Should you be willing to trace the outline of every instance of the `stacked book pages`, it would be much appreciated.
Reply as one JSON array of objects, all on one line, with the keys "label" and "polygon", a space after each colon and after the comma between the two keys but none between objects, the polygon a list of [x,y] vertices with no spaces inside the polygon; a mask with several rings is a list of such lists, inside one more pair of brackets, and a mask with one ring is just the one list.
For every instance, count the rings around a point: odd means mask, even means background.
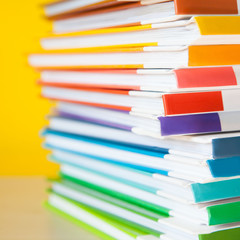
[{"label": "stacked book pages", "polygon": [[239,240],[240,236],[240,15],[240,0],[143,0],[139,1],[107,0],[61,0],[45,6],[46,17],[52,22],[52,33],[41,39],[42,52],[29,55],[29,64],[40,72],[39,84],[42,88],[42,96],[57,102],[49,117],[49,125],[41,132],[45,140],[44,147],[51,150],[50,160],[60,165],[59,179],[53,180],[46,206],[53,211],[75,223],[91,231],[103,239],[140,240]]}]

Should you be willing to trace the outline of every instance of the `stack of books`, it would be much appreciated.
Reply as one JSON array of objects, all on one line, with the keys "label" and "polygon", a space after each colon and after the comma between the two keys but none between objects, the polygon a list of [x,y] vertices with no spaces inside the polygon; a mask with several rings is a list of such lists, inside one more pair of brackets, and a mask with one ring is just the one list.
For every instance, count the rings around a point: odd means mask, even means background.
[{"label": "stack of books", "polygon": [[53,32],[40,41],[44,52],[29,55],[29,63],[41,73],[39,83],[42,87],[42,96],[57,102],[56,106],[51,112],[48,126],[42,133],[45,139],[44,147],[52,150],[49,160],[60,164],[59,179],[53,181],[48,200],[47,207],[74,222],[88,229],[104,239],[139,240],[240,240],[240,65],[240,18],[239,14],[240,0],[178,0],[174,1],[156,0],[129,1],[115,0],[66,0],[53,3],[45,6],[46,17],[53,22]]}]

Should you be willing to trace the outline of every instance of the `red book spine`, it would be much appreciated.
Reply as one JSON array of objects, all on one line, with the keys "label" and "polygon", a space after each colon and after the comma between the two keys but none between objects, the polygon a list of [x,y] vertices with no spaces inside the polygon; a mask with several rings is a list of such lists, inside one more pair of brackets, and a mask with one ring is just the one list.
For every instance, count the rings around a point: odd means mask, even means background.
[{"label": "red book spine", "polygon": [[199,113],[208,112],[223,111],[224,109],[223,104],[222,95],[221,91],[218,91],[214,92],[201,92],[191,93],[171,94],[167,94],[163,95],[163,101],[165,113],[165,115],[173,115],[182,114]]},{"label": "red book spine", "polygon": [[207,87],[228,86],[238,85],[237,84],[237,80],[235,74],[235,73],[232,67],[209,67],[207,68],[196,68],[182,69],[178,69],[174,71],[176,75],[177,80],[178,88],[188,88]]}]

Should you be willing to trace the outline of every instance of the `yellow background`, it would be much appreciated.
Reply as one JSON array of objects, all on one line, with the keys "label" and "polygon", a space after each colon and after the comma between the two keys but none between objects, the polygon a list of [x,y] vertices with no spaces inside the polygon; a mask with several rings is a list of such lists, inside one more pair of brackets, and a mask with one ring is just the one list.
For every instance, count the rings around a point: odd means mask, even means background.
[{"label": "yellow background", "polygon": [[35,84],[38,76],[27,64],[27,53],[40,51],[39,38],[45,35],[50,29],[50,23],[44,20],[42,11],[40,6],[48,1],[40,0],[13,0],[11,1],[2,1],[0,13],[0,29],[1,33],[0,48],[1,89],[0,94],[1,111],[0,122],[0,175],[45,175],[52,176],[56,171],[56,166],[52,163],[48,163],[46,159],[47,151],[41,148],[42,141],[39,137],[39,130],[48,122],[44,119],[50,107],[50,103],[46,100],[40,97],[40,88]]}]

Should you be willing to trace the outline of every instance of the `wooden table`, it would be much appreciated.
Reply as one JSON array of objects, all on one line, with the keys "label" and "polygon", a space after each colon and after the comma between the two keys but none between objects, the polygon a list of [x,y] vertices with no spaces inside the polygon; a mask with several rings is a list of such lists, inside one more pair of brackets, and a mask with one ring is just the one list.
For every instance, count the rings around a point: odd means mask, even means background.
[{"label": "wooden table", "polygon": [[80,228],[72,223],[45,209],[42,204],[47,198],[45,189],[49,186],[48,185],[44,177],[0,177],[0,239],[3,240],[100,240],[99,238],[94,236],[86,231]]}]

